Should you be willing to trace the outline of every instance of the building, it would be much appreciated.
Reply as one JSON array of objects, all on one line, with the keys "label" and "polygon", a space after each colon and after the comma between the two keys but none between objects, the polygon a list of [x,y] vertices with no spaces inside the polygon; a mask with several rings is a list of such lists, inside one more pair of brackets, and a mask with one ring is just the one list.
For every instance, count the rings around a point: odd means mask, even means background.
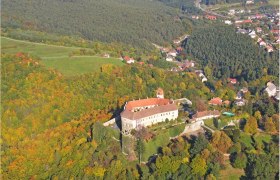
[{"label": "building", "polygon": [[200,121],[212,118],[215,118],[220,116],[220,112],[216,110],[212,111],[204,111],[198,112],[193,115],[191,120],[189,121]]},{"label": "building", "polygon": [[244,29],[239,29],[238,28],[237,33],[245,34],[249,32],[248,31]]},{"label": "building", "polygon": [[244,87],[241,89],[240,90],[243,94],[248,92],[248,88]]},{"label": "building", "polygon": [[273,52],[274,51],[272,46],[271,45],[267,45],[266,48],[267,52]]},{"label": "building", "polygon": [[176,57],[177,55],[177,51],[174,49],[173,49],[169,51],[167,55],[168,56]]},{"label": "building", "polygon": [[246,102],[245,101],[244,99],[239,99],[235,101],[235,104],[238,106],[244,106]]},{"label": "building", "polygon": [[236,13],[235,10],[236,9],[230,9],[228,13],[228,15],[234,15]]},{"label": "building", "polygon": [[159,98],[164,99],[164,92],[162,88],[158,88],[156,91],[156,95],[158,99]]},{"label": "building", "polygon": [[166,58],[166,61],[170,61],[169,62],[173,61],[173,57],[168,55]]},{"label": "building", "polygon": [[110,55],[107,53],[106,53],[101,56],[105,58],[110,58]]},{"label": "building", "polygon": [[255,38],[256,37],[256,33],[253,29],[248,35],[252,38]]},{"label": "building", "polygon": [[254,4],[254,1],[252,0],[247,0],[246,3],[247,4]]},{"label": "building", "polygon": [[236,84],[237,83],[237,79],[234,78],[230,78],[228,79],[231,84]]},{"label": "building", "polygon": [[262,32],[262,28],[258,27],[256,29],[257,33],[261,33]]},{"label": "building", "polygon": [[218,97],[214,98],[212,98],[209,102],[210,105],[222,105],[222,99]]},{"label": "building", "polygon": [[230,101],[228,100],[226,100],[222,103],[225,104],[226,106],[230,105]]},{"label": "building", "polygon": [[231,25],[233,23],[229,20],[225,20],[225,24]]},{"label": "building", "polygon": [[243,98],[243,92],[242,91],[238,91],[237,95],[235,99],[238,100],[244,99]]},{"label": "building", "polygon": [[206,19],[212,20],[216,20],[218,18],[216,16],[210,15],[206,15]]},{"label": "building", "polygon": [[127,56],[126,56],[122,59],[128,64],[130,64],[135,62],[135,60],[134,59]]},{"label": "building", "polygon": [[[178,108],[176,104],[171,100],[170,99],[158,98],[150,98],[148,99],[144,99],[131,101],[127,102],[122,113],[121,114],[122,132],[125,136],[126,135],[130,134],[131,130],[136,129],[141,129],[142,127],[146,127],[157,123],[166,121],[167,120],[175,120],[178,116]],[[157,94],[158,97],[163,97],[163,93],[162,89],[158,89]]]},{"label": "building", "polygon": [[277,92],[276,91],[276,87],[273,83],[269,82],[268,81],[267,86],[265,90],[268,94],[269,97],[275,96]]}]

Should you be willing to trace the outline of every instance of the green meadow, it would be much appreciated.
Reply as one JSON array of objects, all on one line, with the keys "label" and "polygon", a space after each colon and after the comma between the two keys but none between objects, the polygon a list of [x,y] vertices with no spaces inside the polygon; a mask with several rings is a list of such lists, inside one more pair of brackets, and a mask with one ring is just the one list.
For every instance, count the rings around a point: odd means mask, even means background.
[{"label": "green meadow", "polygon": [[116,58],[106,58],[95,56],[74,56],[70,57],[69,54],[73,51],[82,49],[78,47],[67,47],[37,43],[30,42],[26,41],[16,40],[4,37],[1,37],[1,53],[14,54],[18,52],[23,52],[28,53],[33,56],[37,56],[37,57],[41,58],[41,62],[48,68],[55,69],[57,70],[66,76],[80,75],[81,74],[88,73],[99,70],[103,64],[113,64],[119,66],[125,65],[120,59]]}]

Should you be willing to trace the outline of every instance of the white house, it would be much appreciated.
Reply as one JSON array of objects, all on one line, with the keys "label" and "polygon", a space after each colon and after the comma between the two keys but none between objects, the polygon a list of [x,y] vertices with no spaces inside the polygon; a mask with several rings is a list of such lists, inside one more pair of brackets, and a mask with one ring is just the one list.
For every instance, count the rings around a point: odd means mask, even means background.
[{"label": "white house", "polygon": [[245,100],[243,99],[238,99],[240,100],[236,100],[235,103],[237,106],[244,106],[245,104]]},{"label": "white house", "polygon": [[235,9],[230,9],[228,13],[228,15],[234,15],[235,13]]},{"label": "white house", "polygon": [[247,4],[254,4],[254,1],[252,0],[247,0],[246,3]]},{"label": "white house", "polygon": [[255,38],[256,37],[256,33],[253,29],[248,35],[252,38]]},{"label": "white house", "polygon": [[135,60],[134,59],[127,56],[126,56],[122,59],[128,64],[130,64],[135,62]]},{"label": "white house", "polygon": [[166,59],[166,61],[170,61],[169,62],[173,61],[173,57],[171,56],[167,56]]},{"label": "white house", "polygon": [[167,56],[171,56],[176,57],[177,55],[177,51],[173,49],[174,50],[169,51],[167,55]]},{"label": "white house", "polygon": [[260,41],[259,44],[261,46],[266,46],[266,42],[262,41]]},{"label": "white house", "polygon": [[269,97],[275,96],[277,92],[276,89],[276,87],[273,83],[269,82],[268,81],[267,86],[265,90],[268,94]]},{"label": "white house", "polygon": [[233,23],[229,20],[225,20],[225,24],[231,25]]}]

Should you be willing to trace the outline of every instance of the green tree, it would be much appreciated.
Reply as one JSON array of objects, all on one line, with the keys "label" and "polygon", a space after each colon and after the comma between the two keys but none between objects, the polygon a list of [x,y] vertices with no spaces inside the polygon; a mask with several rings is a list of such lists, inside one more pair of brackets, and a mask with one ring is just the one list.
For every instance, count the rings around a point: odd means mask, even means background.
[{"label": "green tree", "polygon": [[235,156],[232,164],[234,168],[238,168],[242,169],[246,167],[247,161],[247,157],[245,153],[237,153]]},{"label": "green tree", "polygon": [[272,118],[270,117],[265,121],[264,128],[265,126],[265,131],[271,133],[275,133],[276,131],[276,127],[274,123],[273,122]]},{"label": "green tree", "polygon": [[137,139],[136,146],[136,150],[138,154],[139,162],[140,164],[141,162],[143,153],[145,152],[145,147],[142,139]]},{"label": "green tree", "polygon": [[253,134],[257,133],[258,129],[257,121],[256,118],[255,118],[251,116],[251,117],[247,119],[244,129],[244,132]]},{"label": "green tree", "polygon": [[271,117],[274,113],[275,115],[275,109],[273,104],[271,100],[269,100],[269,103],[266,110],[266,114]]},{"label": "green tree", "polygon": [[229,150],[228,149],[232,146],[232,142],[230,138],[229,138],[225,132],[221,131],[215,131],[212,136],[211,140],[211,144],[222,152],[225,153]]},{"label": "green tree", "polygon": [[190,153],[192,156],[197,154],[201,152],[202,150],[206,148],[208,144],[208,140],[206,139],[204,135],[200,134],[195,140],[195,143],[194,141],[193,145],[190,150]]},{"label": "green tree", "polygon": [[192,161],[190,164],[193,173],[199,175],[201,177],[203,177],[205,175],[207,168],[206,161],[199,155],[197,155]]}]

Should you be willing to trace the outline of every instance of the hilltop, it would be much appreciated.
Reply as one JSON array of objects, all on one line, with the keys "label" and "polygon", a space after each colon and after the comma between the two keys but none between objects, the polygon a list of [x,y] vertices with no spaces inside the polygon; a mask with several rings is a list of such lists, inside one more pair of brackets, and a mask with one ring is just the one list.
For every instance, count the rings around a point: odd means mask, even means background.
[{"label": "hilltop", "polygon": [[187,29],[187,25],[179,18],[175,9],[157,1],[120,0],[104,0],[100,1],[74,0],[51,0],[47,1],[39,0],[23,0],[18,2],[5,0],[2,3],[3,10],[2,15],[2,27],[29,29],[62,34],[67,35],[77,35],[83,38],[96,41],[107,42],[119,42],[147,49],[152,47],[151,42],[162,44],[166,43],[183,34]]}]

